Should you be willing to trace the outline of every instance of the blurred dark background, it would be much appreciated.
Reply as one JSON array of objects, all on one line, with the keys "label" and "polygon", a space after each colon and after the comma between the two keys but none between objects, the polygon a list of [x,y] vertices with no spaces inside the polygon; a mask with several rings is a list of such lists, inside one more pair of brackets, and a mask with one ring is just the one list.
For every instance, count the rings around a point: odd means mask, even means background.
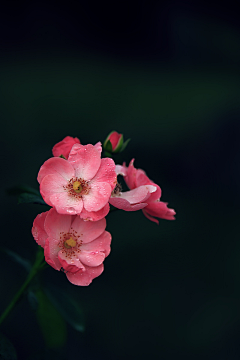
[{"label": "blurred dark background", "polygon": [[[112,235],[112,252],[106,260],[104,273],[88,287],[77,287],[69,283],[64,274],[49,268],[44,275],[43,282],[56,284],[78,301],[85,311],[86,331],[82,334],[68,327],[67,343],[60,348],[47,350],[34,313],[25,300],[20,303],[1,327],[1,331],[14,345],[19,359],[146,359],[203,359],[234,360],[240,358],[240,286],[239,187],[240,173],[239,168],[240,154],[239,139],[240,31],[238,6],[228,1],[221,5],[211,1],[169,1],[164,2],[140,1],[136,5],[131,2],[106,3],[98,2],[72,2],[52,4],[39,1],[18,2],[10,1],[0,7],[0,73],[1,155],[2,169],[1,246],[6,246],[26,258],[33,259],[37,246],[31,235],[32,222],[37,214],[48,209],[39,205],[17,205],[16,198],[6,196],[5,189],[22,183],[38,189],[36,177],[41,164],[50,157],[53,145],[68,135],[80,138],[83,144],[103,141],[110,131],[116,130],[131,140],[125,152],[116,160],[129,162],[134,156],[136,168],[144,168],[150,178],[160,185],[163,192],[162,199],[177,211],[176,221],[160,220],[159,226],[146,219],[141,211],[133,213],[117,212],[107,216],[108,229]],[[1,253],[0,305],[3,310],[26,277],[25,270]]]}]

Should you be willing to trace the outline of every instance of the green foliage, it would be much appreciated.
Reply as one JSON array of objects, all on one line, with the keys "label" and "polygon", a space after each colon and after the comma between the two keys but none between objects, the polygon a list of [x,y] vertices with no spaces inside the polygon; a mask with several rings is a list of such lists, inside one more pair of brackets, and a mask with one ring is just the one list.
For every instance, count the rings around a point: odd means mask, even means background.
[{"label": "green foliage", "polygon": [[30,271],[31,267],[31,263],[27,260],[21,257],[20,255],[13,251],[9,249],[4,247],[0,247],[0,251],[1,251],[7,254],[12,260],[16,262],[23,267],[28,271]]},{"label": "green foliage", "polygon": [[55,306],[59,312],[68,323],[76,330],[82,332],[85,330],[84,318],[83,311],[77,302],[70,296],[61,290],[55,287],[50,287],[46,288],[46,293],[48,297]]},{"label": "green foliage", "polygon": [[17,186],[6,190],[9,195],[13,195],[18,197],[18,203],[32,203],[36,204],[47,205],[43,199],[39,191],[27,186],[21,185],[22,186]]},{"label": "green foliage", "polygon": [[64,345],[66,341],[66,334],[67,334],[65,321],[64,320],[58,311],[48,298],[43,290],[38,289],[35,293],[38,303],[36,314],[38,322],[40,327],[47,347],[51,348],[55,348],[60,347]]}]

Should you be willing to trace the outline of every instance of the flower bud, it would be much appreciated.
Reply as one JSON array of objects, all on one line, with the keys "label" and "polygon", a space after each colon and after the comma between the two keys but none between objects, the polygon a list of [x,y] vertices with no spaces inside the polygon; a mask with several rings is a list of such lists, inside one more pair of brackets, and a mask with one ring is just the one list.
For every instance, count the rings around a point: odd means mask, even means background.
[{"label": "flower bud", "polygon": [[130,139],[128,139],[124,144],[123,138],[123,134],[121,134],[115,131],[112,131],[107,137],[103,145],[104,150],[109,153],[117,153],[122,152],[125,148]]}]

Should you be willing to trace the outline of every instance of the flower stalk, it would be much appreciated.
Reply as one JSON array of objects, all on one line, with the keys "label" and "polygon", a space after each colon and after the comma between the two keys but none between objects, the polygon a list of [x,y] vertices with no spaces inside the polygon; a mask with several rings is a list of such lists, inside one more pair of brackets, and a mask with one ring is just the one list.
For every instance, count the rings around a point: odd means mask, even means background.
[{"label": "flower stalk", "polygon": [[44,260],[44,252],[40,249],[39,249],[36,256],[36,259],[25,281],[19,290],[15,295],[12,300],[7,307],[0,317],[0,324],[2,323],[14,307],[21,297],[33,279],[36,275],[45,265],[46,264]]}]

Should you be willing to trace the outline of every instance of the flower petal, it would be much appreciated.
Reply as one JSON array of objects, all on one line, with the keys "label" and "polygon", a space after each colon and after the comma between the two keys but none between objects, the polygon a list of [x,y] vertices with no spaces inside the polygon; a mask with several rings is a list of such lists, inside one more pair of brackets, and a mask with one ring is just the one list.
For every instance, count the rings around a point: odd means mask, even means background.
[{"label": "flower petal", "polygon": [[71,164],[66,160],[62,158],[54,157],[53,157],[44,162],[39,171],[37,179],[39,184],[46,175],[55,174],[59,175],[68,181],[69,180],[73,177],[75,176],[75,172]]},{"label": "flower petal", "polygon": [[110,251],[110,246],[112,238],[110,233],[106,231],[104,231],[98,238],[90,242],[81,245],[81,251],[88,251],[88,252],[96,250],[104,252],[106,257],[109,255]]},{"label": "flower petal", "polygon": [[44,200],[48,205],[53,206],[50,200],[51,195],[55,193],[60,193],[65,192],[64,188],[68,183],[68,181],[58,174],[49,174],[51,175],[46,175],[42,180],[40,184],[40,192]]},{"label": "flower petal", "polygon": [[148,215],[164,219],[169,220],[175,220],[175,217],[173,216],[177,213],[172,209],[170,209],[167,207],[167,203],[159,201],[156,201],[151,203],[144,209],[145,211]]},{"label": "flower petal", "polygon": [[72,220],[72,217],[67,215],[61,215],[54,209],[50,209],[46,217],[44,225],[44,226],[46,233],[47,231],[48,237],[56,239],[59,241],[60,239],[61,233],[68,233],[70,229]]},{"label": "flower petal", "polygon": [[116,165],[115,167],[115,171],[117,176],[119,175],[126,176],[127,174],[127,168],[126,166]]},{"label": "flower petal", "polygon": [[59,214],[66,214],[73,215],[80,214],[82,210],[83,206],[83,202],[81,198],[77,199],[73,198],[66,193],[62,192],[64,193],[53,194],[50,196],[50,200],[52,204],[56,209]]},{"label": "flower petal", "polygon": [[45,243],[45,242],[48,236],[45,230],[44,225],[45,220],[48,213],[48,211],[40,214],[38,214],[33,223],[32,232],[32,234],[38,245],[42,246],[44,249]]},{"label": "flower petal", "polygon": [[57,157],[58,156],[62,155],[67,159],[69,154],[72,147],[75,143],[79,143],[80,145],[80,141],[78,138],[74,138],[70,136],[66,136],[63,140],[54,145],[53,149],[52,150],[53,156]]},{"label": "flower petal", "polygon": [[105,217],[106,217],[109,212],[110,208],[109,203],[107,203],[103,208],[97,211],[93,211],[89,212],[83,208],[81,213],[80,214],[80,218],[84,219],[85,220],[93,221],[97,221]]},{"label": "flower petal", "polygon": [[57,239],[47,238],[45,244],[44,253],[45,257],[45,261],[51,266],[55,269],[59,271],[61,268],[61,264],[58,258],[59,247],[58,246],[59,240]]},{"label": "flower petal", "polygon": [[104,218],[98,221],[90,222],[92,221],[85,221],[78,216],[77,216],[73,222],[71,228],[77,232],[80,236],[80,240],[84,243],[88,243],[94,240],[100,236],[105,230],[106,226],[106,219]]},{"label": "flower petal", "polygon": [[73,145],[73,146],[69,155],[68,162],[72,165],[75,170],[76,176],[85,180],[91,180],[96,174],[100,166],[101,162],[101,156],[97,148],[96,148],[91,144],[85,145],[85,146],[78,144]]},{"label": "flower petal", "polygon": [[107,183],[103,182],[102,183],[98,182],[91,182],[89,183],[90,187],[90,191],[87,195],[83,195],[83,199],[84,207],[87,211],[97,211],[103,208],[107,203],[111,195],[112,189],[111,185]]},{"label": "flower petal", "polygon": [[73,257],[69,258],[67,257],[65,252],[61,250],[61,251],[58,252],[58,258],[61,264],[61,266],[64,270],[69,271],[73,273],[77,272],[80,268],[83,271],[85,271],[85,267],[83,265],[80,261],[78,257]]},{"label": "flower petal", "polygon": [[93,279],[97,277],[102,273],[104,269],[103,264],[100,265],[96,267],[91,267],[85,266],[86,271],[81,271],[81,270],[75,273],[67,272],[66,275],[69,281],[74,284],[77,285],[83,286],[87,286],[91,283]]},{"label": "flower petal", "polygon": [[101,164],[98,171],[95,176],[90,183],[91,184],[97,184],[98,182],[103,183],[109,183],[113,191],[117,181],[117,178],[115,170],[115,165],[114,161],[110,158],[104,158],[102,159],[101,160]]},{"label": "flower petal", "polygon": [[102,146],[101,142],[97,142],[94,146],[98,151],[100,154],[101,156],[102,150]]},{"label": "flower petal", "polygon": [[105,253],[101,251],[97,250],[93,250],[95,251],[81,251],[79,255],[79,258],[83,264],[89,266],[93,267],[98,266],[103,263],[103,262],[105,258]]},{"label": "flower petal", "polygon": [[119,197],[112,197],[111,199],[110,197],[109,203],[115,207],[119,209],[121,209],[125,211],[135,211],[140,210],[146,207],[148,204],[143,202],[136,204],[131,204],[126,200]]}]

